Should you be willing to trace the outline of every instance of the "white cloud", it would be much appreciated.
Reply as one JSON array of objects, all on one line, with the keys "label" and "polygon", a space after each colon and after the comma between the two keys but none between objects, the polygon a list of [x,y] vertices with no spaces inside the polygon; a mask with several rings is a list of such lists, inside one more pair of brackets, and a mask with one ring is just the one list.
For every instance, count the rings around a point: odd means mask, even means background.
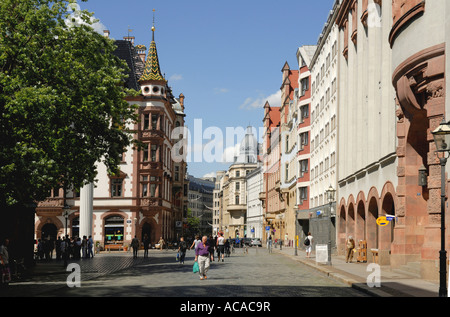
[{"label": "white cloud", "polygon": [[216,176],[216,172],[210,172],[212,173],[208,173],[204,175],[203,174],[203,178],[217,177]]},{"label": "white cloud", "polygon": [[225,148],[223,154],[222,159],[222,163],[233,163],[235,158],[235,157],[239,155],[239,152],[240,144],[236,144],[236,145]]},{"label": "white cloud", "polygon": [[229,89],[225,88],[215,88],[214,91],[216,94],[224,93],[228,93],[229,91]]},{"label": "white cloud", "polygon": [[168,79],[171,81],[178,81],[183,79],[183,76],[180,74],[174,74]]},{"label": "white cloud", "polygon": [[265,97],[263,96],[258,98],[254,98],[250,97],[246,99],[242,105],[241,104],[240,109],[244,109],[248,110],[257,109],[263,108],[267,100],[271,106],[278,107],[282,106],[281,105],[281,90],[279,90],[275,93]]}]

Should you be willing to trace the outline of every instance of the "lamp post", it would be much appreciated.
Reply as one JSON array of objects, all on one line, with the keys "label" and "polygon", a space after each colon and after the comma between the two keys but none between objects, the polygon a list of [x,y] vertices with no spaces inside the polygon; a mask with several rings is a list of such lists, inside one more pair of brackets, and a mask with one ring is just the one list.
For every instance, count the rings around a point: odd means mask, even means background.
[{"label": "lamp post", "polygon": [[294,255],[297,256],[298,256],[298,223],[298,206],[295,210],[295,232],[294,243],[295,251]]},{"label": "lamp post", "polygon": [[336,190],[330,185],[330,186],[326,191],[327,198],[330,205],[329,206],[329,222],[328,241],[328,265],[331,265],[331,229],[332,225],[331,220],[331,214],[332,202],[333,202],[335,198],[335,194]]},{"label": "lamp post", "polygon": [[69,214],[70,206],[65,203],[63,209],[63,214],[65,218],[65,236],[67,236],[68,228],[68,218]]},{"label": "lamp post", "polygon": [[63,240],[64,242],[64,246],[65,248],[63,254],[64,263],[64,267],[67,267],[68,259],[68,244],[67,246],[68,241],[67,237],[68,227],[68,219],[70,207],[64,200],[63,214],[65,218],[65,235]]},{"label": "lamp post", "polygon": [[445,166],[447,162],[446,152],[449,153],[450,151],[450,123],[446,123],[444,118],[442,122],[437,129],[432,132],[435,144],[436,144],[436,153],[442,152],[442,157],[438,156],[440,161],[441,169],[441,249],[439,252],[440,256],[440,278],[439,297],[448,297],[446,282],[446,277],[447,273],[446,266],[445,234]]}]

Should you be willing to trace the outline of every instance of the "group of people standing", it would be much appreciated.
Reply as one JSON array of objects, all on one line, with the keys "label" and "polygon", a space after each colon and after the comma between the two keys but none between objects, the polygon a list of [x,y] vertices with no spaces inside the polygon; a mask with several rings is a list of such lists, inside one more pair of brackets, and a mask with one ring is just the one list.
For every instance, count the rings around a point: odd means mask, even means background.
[{"label": "group of people standing", "polygon": [[44,239],[38,239],[37,244],[37,249],[36,251],[38,259],[43,260],[50,261],[53,257],[53,252],[57,253],[56,254],[56,260],[67,259],[71,258],[77,260],[77,259],[94,257],[93,247],[94,243],[92,237],[83,236],[83,238],[77,237],[69,237],[67,234],[66,237],[58,237],[56,241],[50,238]]},{"label": "group of people standing", "polygon": [[55,243],[56,247],[56,260],[65,259],[71,258],[77,260],[83,258],[94,258],[93,246],[94,248],[94,242],[91,236],[83,236],[83,238],[78,237],[74,237],[70,238],[67,234],[66,237],[62,239],[59,236]]}]

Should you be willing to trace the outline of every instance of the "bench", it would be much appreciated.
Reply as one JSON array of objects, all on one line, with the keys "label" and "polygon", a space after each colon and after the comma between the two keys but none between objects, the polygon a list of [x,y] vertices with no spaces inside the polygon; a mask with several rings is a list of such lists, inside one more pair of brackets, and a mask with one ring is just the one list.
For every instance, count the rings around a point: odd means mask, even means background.
[{"label": "bench", "polygon": [[112,250],[117,250],[121,251],[125,248],[122,247],[124,246],[120,244],[111,244],[113,245],[108,245],[104,248],[109,252]]}]

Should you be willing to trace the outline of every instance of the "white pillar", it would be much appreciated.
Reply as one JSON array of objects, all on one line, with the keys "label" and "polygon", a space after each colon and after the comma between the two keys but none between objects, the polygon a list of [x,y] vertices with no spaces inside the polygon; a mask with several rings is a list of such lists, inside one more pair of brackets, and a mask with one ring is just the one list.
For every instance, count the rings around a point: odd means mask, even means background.
[{"label": "white pillar", "polygon": [[93,190],[94,186],[93,183],[90,183],[81,188],[80,197],[80,206],[79,229],[79,235],[81,239],[84,236],[88,237],[92,234],[93,214]]}]

